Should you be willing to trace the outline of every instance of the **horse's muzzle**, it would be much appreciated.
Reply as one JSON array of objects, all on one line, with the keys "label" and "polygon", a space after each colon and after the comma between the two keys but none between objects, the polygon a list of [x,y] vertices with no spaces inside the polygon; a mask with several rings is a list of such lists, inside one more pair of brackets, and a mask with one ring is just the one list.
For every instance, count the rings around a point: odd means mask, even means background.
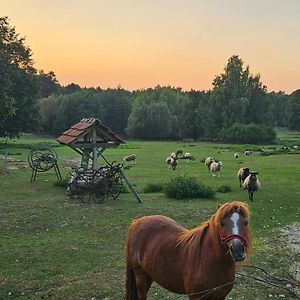
[{"label": "horse's muzzle", "polygon": [[229,250],[230,248],[230,253],[234,261],[241,261],[245,259],[245,247],[243,243],[238,239],[233,239],[230,245]]}]

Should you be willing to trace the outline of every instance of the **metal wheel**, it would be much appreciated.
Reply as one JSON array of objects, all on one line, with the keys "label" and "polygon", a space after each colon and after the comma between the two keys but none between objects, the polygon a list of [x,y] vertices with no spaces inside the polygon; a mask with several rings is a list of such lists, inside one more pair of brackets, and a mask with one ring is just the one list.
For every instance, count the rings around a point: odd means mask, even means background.
[{"label": "metal wheel", "polygon": [[51,146],[39,146],[39,147],[32,149],[29,154],[28,159],[29,166],[34,170],[38,172],[45,172],[49,170],[54,167],[58,157],[56,153]]},{"label": "metal wheel", "polygon": [[107,184],[104,175],[100,170],[96,171],[88,170],[84,170],[79,168],[70,174],[70,181],[68,185],[67,192],[68,195],[71,199],[76,197],[83,203],[98,203],[102,202],[106,199],[107,193]]}]

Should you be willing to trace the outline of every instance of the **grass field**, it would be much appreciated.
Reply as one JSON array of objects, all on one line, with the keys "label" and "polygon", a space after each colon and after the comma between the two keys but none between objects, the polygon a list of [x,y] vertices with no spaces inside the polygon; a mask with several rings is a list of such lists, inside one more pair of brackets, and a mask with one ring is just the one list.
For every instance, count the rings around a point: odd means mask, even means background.
[{"label": "grass field", "polygon": [[[196,227],[211,216],[215,212],[217,204],[235,200],[248,201],[252,215],[251,224],[253,247],[252,264],[262,267],[275,276],[288,278],[294,281],[293,272],[295,265],[300,263],[300,256],[291,251],[286,240],[280,234],[280,228],[300,220],[300,154],[285,154],[265,156],[259,155],[258,146],[250,145],[233,145],[201,143],[153,142],[132,141],[118,148],[105,151],[105,157],[110,161],[121,161],[124,156],[133,153],[137,155],[137,164],[125,172],[137,190],[141,191],[146,184],[166,182],[177,176],[186,174],[199,177],[202,182],[216,189],[222,185],[229,185],[233,191],[223,194],[217,193],[213,200],[199,199],[177,200],[166,198],[163,193],[141,194],[144,203],[138,203],[131,193],[122,194],[115,200],[109,199],[101,204],[84,204],[66,199],[65,189],[54,185],[56,178],[53,170],[46,173],[38,173],[36,182],[30,183],[31,170],[27,166],[27,156],[31,147],[43,142],[53,144],[59,156],[59,166],[65,178],[71,169],[63,166],[64,158],[79,159],[78,154],[66,147],[62,147],[52,139],[44,139],[31,136],[24,136],[20,139],[9,142],[7,150],[9,157],[23,162],[11,162],[8,166],[17,168],[7,173],[0,174],[0,227],[1,231],[0,250],[0,299],[97,299],[116,300],[124,298],[125,273],[124,250],[127,230],[132,219],[145,215],[162,214],[171,217],[188,228]],[[251,279],[237,276],[237,284],[227,299],[265,299],[276,298],[295,299],[287,291],[265,285]],[[249,203],[246,192],[240,188],[236,176],[238,169],[243,166],[248,166],[253,170],[258,171],[262,187],[254,196],[254,201]],[[164,159],[179,148],[191,153],[195,159],[189,162],[180,159],[176,172],[168,169]],[[223,170],[220,178],[213,177],[208,172],[202,161],[207,156],[213,156],[223,161]],[[149,293],[149,299],[186,299],[186,297],[173,294],[166,291],[154,284]],[[280,131],[279,136],[282,145],[300,145],[300,134]],[[246,149],[253,149],[253,154],[248,157],[241,155],[239,159],[234,159],[233,155],[236,151],[241,153]],[[0,143],[0,157],[5,153],[5,146]],[[245,268],[241,272],[254,275],[253,270]],[[274,149],[280,145],[264,146]]]}]

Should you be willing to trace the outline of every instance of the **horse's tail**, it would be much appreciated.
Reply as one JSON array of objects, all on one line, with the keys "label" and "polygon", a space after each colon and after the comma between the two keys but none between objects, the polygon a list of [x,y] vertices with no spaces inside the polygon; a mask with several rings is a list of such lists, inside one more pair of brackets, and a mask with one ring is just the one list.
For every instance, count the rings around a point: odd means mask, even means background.
[{"label": "horse's tail", "polygon": [[136,283],[135,276],[133,269],[127,265],[126,268],[126,300],[138,300]]}]

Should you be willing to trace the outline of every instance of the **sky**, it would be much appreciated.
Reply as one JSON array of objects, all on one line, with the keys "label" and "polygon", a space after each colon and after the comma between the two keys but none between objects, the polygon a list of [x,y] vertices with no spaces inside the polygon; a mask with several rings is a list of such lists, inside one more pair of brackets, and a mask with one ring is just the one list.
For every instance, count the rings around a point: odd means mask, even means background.
[{"label": "sky", "polygon": [[35,67],[46,72],[53,71],[61,85],[76,83],[83,87],[114,88],[120,86],[128,90],[144,89],[158,85],[180,87],[186,90],[207,90],[212,88],[212,80],[223,71],[230,56],[237,55],[249,66],[251,74],[260,74],[262,83],[267,86],[268,91],[283,91],[289,94],[300,87],[300,0],[80,0],[0,0],[0,16],[8,16],[11,24],[21,36],[26,37],[26,43],[32,50]]}]

